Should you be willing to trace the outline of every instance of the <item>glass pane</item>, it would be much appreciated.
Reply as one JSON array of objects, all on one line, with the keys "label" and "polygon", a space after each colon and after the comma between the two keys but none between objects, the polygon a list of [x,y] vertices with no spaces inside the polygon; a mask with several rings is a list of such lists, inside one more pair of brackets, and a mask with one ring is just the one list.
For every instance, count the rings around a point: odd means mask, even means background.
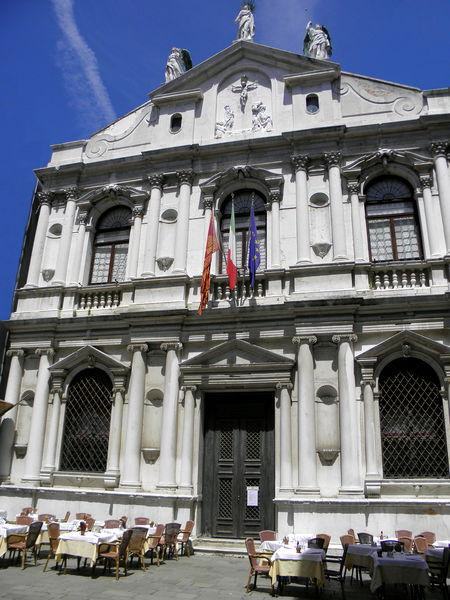
[{"label": "glass pane", "polygon": [[114,262],[112,272],[112,281],[121,282],[125,280],[126,265],[127,261],[128,249],[128,244],[121,244],[115,246],[115,251]]},{"label": "glass pane", "polygon": [[[247,255],[248,251],[247,245],[248,241],[248,235],[247,230],[236,230],[236,253],[237,265],[239,269],[246,268],[246,275],[248,275]],[[260,254],[261,258],[260,265],[258,272],[264,271],[266,267],[266,236],[265,227],[263,228],[257,227],[258,239],[260,243]],[[222,242],[225,255],[222,256],[222,268],[221,273],[226,275],[226,254],[228,250],[229,231],[222,233]]]},{"label": "glass pane", "polygon": [[401,179],[394,176],[387,176],[370,184],[366,190],[367,200],[390,200],[397,199],[412,198],[413,194],[408,184]]},{"label": "glass pane", "polygon": [[414,217],[404,217],[395,219],[394,224],[398,258],[399,260],[410,259],[420,259],[420,246],[418,229]]},{"label": "glass pane", "polygon": [[382,204],[367,204],[367,216],[373,216],[397,215],[414,213],[414,205],[412,201],[403,201],[399,202],[385,202]]},{"label": "glass pane", "polygon": [[377,220],[369,221],[369,232],[371,253],[373,261],[384,261],[393,260],[394,257],[393,252],[390,228],[390,220]]},{"label": "glass pane", "polygon": [[94,255],[92,272],[91,279],[91,283],[94,284],[107,283],[111,258],[112,246],[102,246],[95,248]]}]

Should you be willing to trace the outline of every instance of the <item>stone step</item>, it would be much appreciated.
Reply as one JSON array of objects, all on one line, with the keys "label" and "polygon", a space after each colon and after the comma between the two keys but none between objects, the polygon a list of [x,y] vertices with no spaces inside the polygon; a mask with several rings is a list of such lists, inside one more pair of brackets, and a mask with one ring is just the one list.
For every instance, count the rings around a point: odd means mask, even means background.
[{"label": "stone step", "polygon": [[196,538],[193,542],[194,551],[200,554],[208,554],[229,555],[242,556],[246,555],[245,541],[238,539],[214,538]]}]

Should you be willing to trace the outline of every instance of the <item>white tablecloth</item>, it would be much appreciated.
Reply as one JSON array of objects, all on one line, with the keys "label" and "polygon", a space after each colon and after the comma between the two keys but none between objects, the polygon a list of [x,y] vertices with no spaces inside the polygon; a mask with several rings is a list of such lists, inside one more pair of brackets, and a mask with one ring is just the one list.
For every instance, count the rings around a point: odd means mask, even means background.
[{"label": "white tablecloth", "polygon": [[4,537],[5,538],[13,534],[26,534],[28,530],[28,526],[27,525],[5,524],[0,526],[0,537]]},{"label": "white tablecloth", "polygon": [[420,556],[415,555],[395,554],[393,558],[378,557],[378,555],[372,555],[373,565],[373,570],[371,588],[372,593],[375,593],[378,588],[385,584],[404,584],[425,586],[429,585],[428,567],[425,559]]},{"label": "white tablecloth", "polygon": [[433,545],[434,547],[439,548],[444,548],[450,546],[450,540],[437,540]]}]

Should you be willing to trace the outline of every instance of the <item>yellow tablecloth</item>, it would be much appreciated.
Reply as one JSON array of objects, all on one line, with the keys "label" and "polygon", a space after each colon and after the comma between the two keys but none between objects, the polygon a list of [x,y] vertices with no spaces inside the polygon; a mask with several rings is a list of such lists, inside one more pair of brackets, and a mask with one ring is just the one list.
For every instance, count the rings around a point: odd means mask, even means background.
[{"label": "yellow tablecloth", "polygon": [[324,566],[323,562],[319,562],[307,560],[275,560],[270,568],[269,575],[272,580],[272,585],[276,585],[277,579],[278,576],[287,577],[302,577],[316,580],[319,587],[323,587],[325,581]]},{"label": "yellow tablecloth", "polygon": [[0,557],[2,557],[6,554],[7,550],[7,539],[3,537],[0,537]]},{"label": "yellow tablecloth", "polygon": [[91,566],[97,559],[99,546],[96,544],[92,544],[88,542],[80,541],[67,541],[61,540],[59,543],[56,554],[56,559],[59,563],[63,555],[73,556],[83,558],[91,561]]}]

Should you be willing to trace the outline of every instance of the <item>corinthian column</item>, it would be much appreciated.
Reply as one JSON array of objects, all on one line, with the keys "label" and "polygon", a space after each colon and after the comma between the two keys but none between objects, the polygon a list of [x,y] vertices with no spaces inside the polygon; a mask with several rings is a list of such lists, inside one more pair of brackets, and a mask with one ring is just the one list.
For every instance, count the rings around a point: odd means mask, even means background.
[{"label": "corinthian column", "polygon": [[352,224],[353,234],[354,256],[355,262],[364,262],[364,252],[363,239],[361,227],[360,205],[359,196],[359,191],[360,185],[356,182],[352,182],[348,184],[348,191],[350,195],[351,205]]},{"label": "corinthian column", "polygon": [[310,227],[309,218],[308,195],[308,176],[307,171],[310,158],[305,155],[294,155],[291,160],[295,171],[296,191],[296,219],[297,241],[297,264],[307,263],[311,263],[310,250]]},{"label": "corinthian column", "polygon": [[317,343],[317,336],[295,336],[292,342],[298,346],[297,357],[298,381],[297,388],[298,392],[298,451],[299,455],[298,472],[298,493],[305,494],[315,494],[319,492],[317,484],[317,465],[316,432],[315,405],[313,345]]},{"label": "corinthian column", "polygon": [[184,386],[184,420],[182,442],[181,460],[180,487],[184,489],[187,493],[192,493],[193,481],[192,469],[193,461],[194,431],[195,401],[195,395],[197,390],[196,386]]},{"label": "corinthian column", "polygon": [[146,355],[149,347],[145,344],[133,344],[128,347],[128,351],[132,353],[131,373],[130,377],[128,397],[128,408],[123,467],[121,481],[121,486],[136,489],[141,487],[141,480],[140,471],[143,421],[145,390],[146,360]]},{"label": "corinthian column", "polygon": [[448,144],[447,142],[435,142],[431,144],[431,151],[433,156],[437,179],[441,211],[443,222],[446,252],[446,256],[450,255],[450,181],[446,155]]},{"label": "corinthian column", "polygon": [[112,391],[112,410],[110,426],[108,449],[107,466],[105,476],[105,485],[112,488],[117,487],[120,476],[120,460],[121,440],[122,428],[123,410],[125,391],[125,387],[122,387],[122,381],[117,386],[117,382]]},{"label": "corinthian column", "polygon": [[194,174],[192,170],[182,170],[177,173],[180,188],[179,197],[179,203],[176,233],[175,252],[173,273],[185,274],[186,272],[188,245],[189,223],[190,204],[191,190]]},{"label": "corinthian column", "polygon": [[66,197],[66,203],[65,214],[61,237],[59,248],[54,280],[53,285],[66,285],[67,272],[73,233],[76,208],[76,200],[78,197],[78,188],[70,188],[65,191]]},{"label": "corinthian column", "polygon": [[280,211],[281,193],[277,192],[273,192],[270,196],[270,200],[272,219],[272,223],[271,232],[272,236],[271,257],[271,269],[277,269],[281,267],[280,254]]},{"label": "corinthian column", "polygon": [[7,351],[7,356],[11,358],[10,367],[5,397],[5,401],[15,406],[2,418],[0,426],[0,480],[8,479],[10,475],[14,444],[15,440],[15,426],[20,398],[21,385],[23,376],[24,351],[19,349],[11,349]]},{"label": "corinthian column", "polygon": [[144,213],[144,209],[143,206],[135,206],[133,209],[133,230],[131,238],[131,243],[128,266],[128,278],[135,278],[137,274],[141,236],[142,221]]},{"label": "corinthian column", "polygon": [[356,409],[356,399],[354,365],[353,343],[358,339],[356,335],[334,335],[332,341],[338,345],[338,378],[339,400],[340,435],[341,485],[341,493],[344,494],[361,492],[361,488],[358,455],[358,429]]},{"label": "corinthian column", "polygon": [[158,239],[159,223],[162,194],[164,179],[164,174],[155,174],[148,177],[148,179],[151,189],[150,197],[147,208],[147,225],[145,245],[144,264],[144,268],[143,277],[151,277],[155,275],[155,268],[157,248]]},{"label": "corinthian column", "polygon": [[176,487],[176,452],[177,430],[177,414],[179,390],[179,366],[178,353],[182,348],[182,344],[178,343],[162,343],[161,349],[166,352],[165,374],[163,408],[161,431],[160,456],[159,459],[160,466],[158,487],[174,489]]},{"label": "corinthian column", "polygon": [[291,417],[291,399],[290,394],[293,387],[291,383],[279,382],[276,387],[279,394],[280,404],[280,491],[292,491],[292,440]]},{"label": "corinthian column", "polygon": [[88,212],[83,210],[79,212],[77,219],[78,229],[76,240],[75,250],[71,267],[71,285],[77,285],[83,282],[83,274],[81,271],[81,264],[86,233],[86,227],[88,219]]},{"label": "corinthian column", "polygon": [[22,480],[36,486],[40,485],[40,474],[43,454],[48,406],[49,394],[49,368],[51,359],[54,353],[53,349],[47,348],[35,350],[36,355],[40,357],[33,407],[31,421],[28,446],[27,449],[25,471]]},{"label": "corinthian column", "polygon": [[432,175],[420,176],[420,184],[423,197],[427,230],[431,257],[435,257],[439,256],[439,246],[438,244],[439,240],[436,234],[436,229],[433,208],[433,198],[431,190],[432,184]]},{"label": "corinthian column", "polygon": [[53,378],[50,394],[52,401],[52,407],[50,421],[47,438],[47,449],[44,457],[43,466],[41,473],[41,479],[45,479],[50,483],[52,474],[55,471],[57,458],[56,453],[58,439],[60,419],[62,400],[62,393],[63,379],[59,377],[57,378]]},{"label": "corinthian column", "polygon": [[52,194],[50,193],[41,192],[37,194],[39,205],[39,215],[38,219],[28,273],[27,282],[25,287],[37,287],[39,283],[39,279],[41,268],[46,237],[50,213]]},{"label": "corinthian column", "polygon": [[340,165],[341,159],[341,152],[331,152],[324,155],[324,159],[328,169],[330,200],[332,226],[333,246],[333,250],[334,260],[346,260],[347,258],[343,201]]}]

